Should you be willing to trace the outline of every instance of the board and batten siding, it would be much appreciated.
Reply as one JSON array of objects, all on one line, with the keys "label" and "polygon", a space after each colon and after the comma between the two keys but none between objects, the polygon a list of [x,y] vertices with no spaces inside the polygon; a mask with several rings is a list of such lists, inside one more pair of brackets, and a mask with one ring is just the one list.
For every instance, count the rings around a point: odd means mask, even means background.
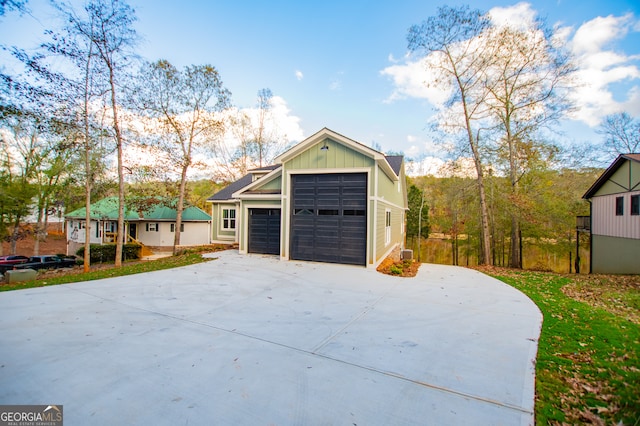
[{"label": "board and batten siding", "polygon": [[[624,238],[640,239],[640,215],[630,215],[631,195],[640,195],[640,191],[633,192],[628,192],[594,197],[592,200],[592,221],[591,225],[592,229],[592,234],[606,236]],[[624,214],[620,216],[616,215],[616,197],[623,197],[624,201]]]},{"label": "board and batten siding", "polygon": [[[373,159],[346,146],[335,142],[328,138],[313,147],[304,151],[284,164],[285,170],[302,170],[333,169],[370,168],[375,164]],[[326,143],[329,149],[325,150],[319,149]]]}]

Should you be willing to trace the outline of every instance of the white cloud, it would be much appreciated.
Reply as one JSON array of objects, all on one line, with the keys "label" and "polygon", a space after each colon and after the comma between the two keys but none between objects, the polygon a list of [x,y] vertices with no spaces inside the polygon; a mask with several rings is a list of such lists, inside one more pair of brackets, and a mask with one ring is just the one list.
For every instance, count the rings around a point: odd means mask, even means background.
[{"label": "white cloud", "polygon": [[[640,21],[631,15],[598,17],[584,23],[577,29],[559,24],[554,27],[554,42],[565,46],[573,53],[577,69],[576,76],[576,86],[570,93],[577,107],[570,118],[584,122],[590,126],[598,126],[605,115],[620,111],[637,112],[640,108],[640,55],[626,53],[620,49],[617,43],[626,38],[630,31],[640,31]],[[409,98],[426,99],[437,109],[442,111],[445,102],[449,97],[450,93],[443,84],[436,84],[433,76],[426,71],[427,61],[434,57],[428,57],[417,60],[407,56],[402,63],[389,54],[390,65],[381,71],[381,75],[389,77],[393,85],[393,91],[385,102],[391,102]],[[496,25],[513,25],[518,23],[525,29],[535,21],[537,14],[530,3],[522,2],[510,7],[496,7],[490,10],[489,15]]]},{"label": "white cloud", "polygon": [[291,112],[285,99],[279,96],[273,96],[271,105],[273,121],[277,123],[282,136],[285,140],[287,144],[300,141],[304,139],[304,133],[300,125],[300,118],[291,114]]},{"label": "white cloud", "polygon": [[301,81],[304,77],[303,72],[299,70],[295,70],[295,76],[298,81]]},{"label": "white cloud", "polygon": [[617,17],[610,15],[606,17],[597,17],[581,25],[576,32],[572,42],[573,52],[578,55],[592,53],[597,53],[613,40],[623,38],[627,33],[633,23],[633,15],[628,14],[623,16]]},{"label": "white cloud", "polygon": [[572,115],[573,119],[582,121],[592,127],[598,126],[605,115],[621,111],[632,113],[640,109],[637,85],[629,88],[627,92],[614,96],[612,85],[622,83],[631,83],[640,79],[640,68],[638,64],[639,57],[626,54],[615,49],[614,42],[624,38],[630,30],[638,26],[639,21],[635,21],[631,13],[623,16],[596,17],[580,26],[569,43],[569,47],[574,55],[578,69],[576,76],[578,83],[577,87],[572,92],[572,97],[578,108]]},{"label": "white cloud", "polygon": [[516,28],[523,29],[531,28],[537,16],[537,12],[533,9],[531,4],[524,2],[522,2],[515,5],[507,7],[493,7],[488,13],[491,20],[495,25],[500,27],[507,26],[516,26]]},{"label": "white cloud", "polygon": [[436,85],[431,75],[427,74],[426,69],[426,64],[427,58],[416,61],[408,61],[403,65],[393,65],[381,70],[380,74],[391,78],[395,87],[394,91],[385,102],[392,102],[398,100],[409,98],[421,98],[427,100],[436,107],[442,106],[450,96],[450,92],[442,85]]},{"label": "white cloud", "polygon": [[443,177],[443,166],[445,165],[445,161],[439,158],[430,156],[417,161],[411,161],[406,164],[406,172],[408,176],[419,176],[432,175],[438,177]]},{"label": "white cloud", "polygon": [[[304,132],[300,125],[300,118],[292,114],[285,99],[279,96],[273,96],[271,99],[271,107],[268,118],[266,121],[265,130],[267,134],[272,135],[278,139],[279,145],[287,146],[305,139]],[[243,113],[250,120],[253,128],[257,128],[259,120],[259,110],[253,107],[238,109],[234,108],[225,112],[228,117],[236,117]],[[224,142],[228,150],[232,151],[238,146],[240,142],[238,134],[231,127],[227,129],[224,138]]]},{"label": "white cloud", "polygon": [[636,86],[630,90],[628,94],[628,98],[623,104],[623,110],[631,115],[636,117],[640,116],[640,87]]}]

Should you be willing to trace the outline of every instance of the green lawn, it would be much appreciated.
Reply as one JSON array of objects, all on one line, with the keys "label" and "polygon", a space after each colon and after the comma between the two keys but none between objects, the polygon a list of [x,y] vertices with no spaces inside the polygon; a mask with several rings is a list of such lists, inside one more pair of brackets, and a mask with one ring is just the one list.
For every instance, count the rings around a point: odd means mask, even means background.
[{"label": "green lawn", "polygon": [[75,282],[88,281],[112,277],[130,275],[139,273],[172,268],[194,264],[207,261],[212,259],[203,258],[200,252],[188,252],[178,256],[166,257],[151,261],[138,261],[127,264],[126,262],[121,268],[116,268],[111,265],[98,265],[97,269],[87,273],[81,272],[77,270],[72,272],[60,271],[52,271],[50,275],[47,273],[39,273],[37,280],[12,284],[0,283],[0,291],[5,291],[62,284]]},{"label": "green lawn", "polygon": [[537,425],[585,424],[640,425],[640,276],[581,276],[491,268],[480,270],[515,287],[530,297],[542,311],[544,318],[538,351],[536,373],[536,421]]}]

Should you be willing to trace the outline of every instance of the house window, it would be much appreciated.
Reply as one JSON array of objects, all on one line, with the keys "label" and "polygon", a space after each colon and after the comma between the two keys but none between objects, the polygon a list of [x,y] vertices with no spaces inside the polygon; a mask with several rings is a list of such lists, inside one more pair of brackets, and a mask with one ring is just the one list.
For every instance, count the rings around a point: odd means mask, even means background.
[{"label": "house window", "polygon": [[234,209],[223,209],[222,212],[222,216],[223,220],[222,227],[224,229],[235,229],[236,227],[236,210]]},{"label": "house window", "polygon": [[[170,227],[170,232],[175,232],[175,223],[172,223]],[[180,232],[184,232],[184,223],[181,223]]]},{"label": "house window", "polygon": [[622,216],[624,211],[624,198],[622,197],[616,197],[616,216]]},{"label": "house window", "polygon": [[391,240],[391,211],[386,209],[385,214],[385,245],[386,245],[390,244]]},{"label": "house window", "polygon": [[631,215],[640,215],[640,195],[632,195],[631,198]]},{"label": "house window", "polygon": [[158,223],[146,223],[146,231],[149,232],[158,232],[159,230],[159,228]]}]

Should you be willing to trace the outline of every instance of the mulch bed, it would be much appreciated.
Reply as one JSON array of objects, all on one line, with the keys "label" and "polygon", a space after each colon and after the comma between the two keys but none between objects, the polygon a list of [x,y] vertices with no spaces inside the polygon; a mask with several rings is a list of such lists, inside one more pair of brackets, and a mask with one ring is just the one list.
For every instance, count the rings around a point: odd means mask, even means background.
[{"label": "mulch bed", "polygon": [[385,274],[394,276],[403,277],[415,277],[420,267],[421,263],[417,262],[414,260],[407,260],[403,261],[394,259],[390,257],[386,257],[377,268],[377,271]]}]

